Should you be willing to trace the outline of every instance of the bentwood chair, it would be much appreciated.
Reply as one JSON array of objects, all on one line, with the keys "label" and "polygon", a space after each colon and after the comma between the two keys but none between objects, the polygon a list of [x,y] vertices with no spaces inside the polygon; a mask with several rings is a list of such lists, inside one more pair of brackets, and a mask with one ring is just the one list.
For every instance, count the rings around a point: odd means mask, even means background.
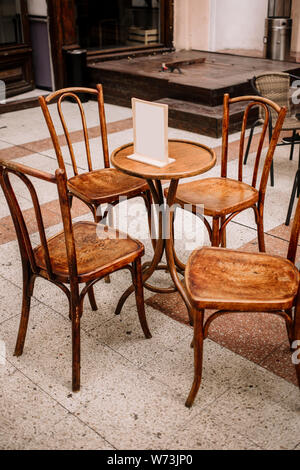
[{"label": "bentwood chair", "polygon": [[[287,114],[282,127],[282,131],[292,131],[291,137],[277,144],[278,146],[287,145],[291,145],[290,154],[290,160],[293,159],[294,148],[296,144],[300,144],[300,141],[297,137],[297,130],[300,130],[300,122],[293,113],[290,103],[290,79],[292,78],[299,79],[299,77],[286,73],[276,72],[268,72],[252,78],[250,82],[254,92],[261,96],[271,100],[278,104],[279,106],[287,108]],[[251,127],[247,146],[244,158],[244,163],[246,165],[255,127],[263,124],[264,117],[260,109],[258,120],[254,122]],[[269,139],[271,139],[272,132],[277,118],[276,114],[271,110],[269,125]],[[271,186],[274,186],[274,165],[272,161],[270,177],[271,175]]]},{"label": "bentwood chair", "polygon": [[[88,221],[72,223],[67,187],[67,181],[65,169],[57,169],[54,175],[12,162],[0,161],[0,182],[10,209],[16,232],[21,256],[23,272],[23,296],[21,317],[15,352],[15,356],[20,356],[23,351],[29,317],[31,297],[33,293],[35,278],[41,277],[53,283],[65,293],[69,302],[70,316],[72,323],[72,389],[77,392],[80,388],[80,323],[83,310],[83,302],[86,294],[89,293],[91,305],[94,301],[91,289],[96,282],[113,272],[123,269],[129,269],[132,275],[133,283],[135,288],[136,302],[140,324],[147,339],[151,337],[145,316],[141,270],[141,257],[144,251],[143,245],[138,241],[130,238],[125,234],[103,225]],[[32,176],[53,184],[57,185],[63,225],[63,231],[47,239],[45,233],[42,213],[34,186],[28,176]],[[13,188],[15,182],[11,176],[18,177],[29,191],[32,201],[41,244],[37,247],[32,246],[27,226],[18,202],[18,198]],[[82,282],[85,286],[80,290]]]},{"label": "bentwood chair", "polygon": [[[57,101],[57,108],[67,144],[73,168],[74,176],[68,180],[69,197],[72,205],[72,200],[73,196],[78,198],[89,207],[94,217],[95,222],[104,221],[108,215],[112,215],[112,208],[120,202],[125,197],[129,199],[139,196],[143,198],[148,214],[148,222],[150,227],[151,214],[151,198],[149,189],[147,183],[141,179],[126,175],[113,168],[110,168],[104,101],[102,85],[98,84],[97,89],[83,88],[68,88],[59,90],[45,97],[40,95],[39,100],[53,143],[59,167],[65,170],[65,164],[62,149],[61,140],[57,133],[48,105]],[[92,159],[87,124],[85,114],[80,97],[92,96],[97,99],[102,146],[104,169],[93,170],[92,165]],[[88,172],[79,173],[76,158],[76,154],[63,110],[62,104],[65,99],[73,100],[78,105],[80,113],[88,168]],[[107,208],[102,215],[101,207],[102,204],[107,204]],[[104,281],[109,282],[109,277],[106,277]]]},{"label": "bentwood chair", "polygon": [[[244,96],[231,98],[225,93],[224,98],[222,139],[221,173],[221,177],[208,178],[192,181],[178,186],[175,200],[175,204],[179,205],[184,209],[191,210],[203,220],[208,231],[212,246],[226,246],[226,226],[237,214],[249,208],[253,208],[257,226],[259,250],[265,251],[263,218],[264,214],[264,204],[267,181],[274,152],[285,115],[287,111],[268,99],[256,96]],[[264,110],[265,117],[255,157],[251,184],[243,182],[243,157],[245,141],[245,134],[249,112],[257,105]],[[245,102],[245,109],[242,123],[237,164],[237,179],[227,178],[229,119],[230,104]],[[258,172],[270,114],[269,107],[276,114],[277,118],[263,164],[259,187],[257,189]],[[177,265],[184,269],[183,265],[174,253]],[[207,217],[212,217],[212,225],[208,222]],[[202,204],[204,208],[204,217],[202,213]]]},{"label": "bentwood chair", "polygon": [[[60,118],[72,163],[74,176],[68,179],[68,188],[71,200],[74,195],[84,202],[92,212],[96,223],[107,217],[107,211],[102,214],[100,205],[105,204],[109,204],[113,206],[119,203],[121,197],[125,197],[128,199],[140,196],[144,199],[149,218],[151,201],[150,192],[147,184],[144,180],[123,174],[110,166],[107,133],[102,85],[98,84],[97,89],[87,88],[67,88],[56,91],[46,97],[40,95],[39,100],[51,137],[54,147],[59,167],[65,170],[65,164],[62,149],[61,138],[57,133],[48,105],[57,101],[57,109]],[[80,98],[83,94],[97,99],[102,143],[103,159],[104,168],[95,170],[92,167],[92,161],[87,124],[84,110]],[[70,132],[69,132],[66,119],[62,108],[62,102],[67,99],[74,101],[78,105],[80,113],[84,139],[86,156],[88,167],[88,172],[79,173],[78,166]],[[100,157],[99,164],[101,164]]]},{"label": "bentwood chair", "polygon": [[[194,378],[193,383],[185,406],[190,407],[193,403],[201,383],[203,352],[203,340],[207,337],[210,324],[222,314],[237,312],[264,312],[280,315],[285,321],[291,350],[296,349],[300,343],[300,305],[299,272],[294,264],[295,260],[300,228],[300,203],[299,200],[291,233],[287,256],[287,259],[262,253],[249,253],[218,247],[205,247],[192,253],[188,261],[185,274],[185,281],[187,290],[192,306],[192,314],[194,321]],[[204,309],[212,309],[217,310],[204,322]],[[298,383],[300,389],[300,361],[296,360],[295,364]]]}]

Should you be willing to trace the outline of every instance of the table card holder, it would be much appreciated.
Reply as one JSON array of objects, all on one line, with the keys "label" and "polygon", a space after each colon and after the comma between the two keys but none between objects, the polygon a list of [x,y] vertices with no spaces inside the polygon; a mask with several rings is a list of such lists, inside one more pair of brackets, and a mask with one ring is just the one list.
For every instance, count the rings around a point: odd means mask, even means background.
[{"label": "table card holder", "polygon": [[134,137],[134,153],[128,156],[129,159],[159,167],[163,167],[175,161],[174,159],[168,157],[168,106],[164,104],[155,103],[134,98],[132,98],[133,123]]}]

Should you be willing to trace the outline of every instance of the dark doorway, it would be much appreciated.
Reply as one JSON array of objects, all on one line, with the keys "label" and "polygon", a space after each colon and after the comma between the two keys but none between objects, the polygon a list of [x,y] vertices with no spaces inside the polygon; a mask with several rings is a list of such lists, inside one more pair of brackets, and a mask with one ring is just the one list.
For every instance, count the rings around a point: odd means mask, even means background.
[{"label": "dark doorway", "polygon": [[30,90],[34,87],[32,63],[32,53],[30,40],[28,19],[27,12],[27,4],[26,0],[0,0],[0,80],[4,81],[5,87],[6,97],[10,97]]},{"label": "dark doorway", "polygon": [[98,50],[118,48],[134,46],[152,46],[161,43],[161,33],[160,29],[161,21],[161,0],[112,0],[108,1],[86,0],[76,0],[76,22],[78,42],[81,47]]}]

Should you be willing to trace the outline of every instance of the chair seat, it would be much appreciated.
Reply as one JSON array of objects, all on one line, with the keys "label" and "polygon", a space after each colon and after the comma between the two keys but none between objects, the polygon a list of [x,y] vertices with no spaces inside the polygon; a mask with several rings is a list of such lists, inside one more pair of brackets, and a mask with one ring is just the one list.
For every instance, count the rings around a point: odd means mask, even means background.
[{"label": "chair seat", "polygon": [[[78,274],[81,282],[86,282],[94,277],[99,277],[102,270],[105,275],[132,262],[139,256],[143,254],[144,250],[143,244],[129,237],[123,233],[103,225],[85,221],[73,223],[73,228],[77,259]],[[49,253],[53,272],[61,282],[68,282],[69,278],[69,274],[64,232],[60,232],[48,240]],[[43,270],[47,270],[46,269],[43,253],[43,248],[39,245],[34,251],[37,266]]]},{"label": "chair seat", "polygon": [[92,203],[96,204],[107,203],[115,201],[118,197],[123,196],[132,197],[148,189],[149,189],[147,183],[142,179],[126,175],[113,168],[107,168],[105,169],[97,170],[77,175],[68,180],[68,187],[71,193],[88,203]]},{"label": "chair seat", "polygon": [[188,261],[186,269],[185,280],[188,292],[195,306],[199,309],[209,308],[248,311],[261,311],[275,309],[287,309],[291,307],[298,288],[299,280],[299,272],[291,262],[278,256],[272,256],[265,253],[248,253],[221,248],[205,247],[193,252]]},{"label": "chair seat", "polygon": [[197,180],[192,182],[179,185],[176,194],[176,198],[175,202],[181,205],[185,204],[198,205],[204,205],[204,214],[210,216],[222,216],[254,205],[258,200],[259,194],[256,189],[242,182],[227,178],[206,178],[208,179]]}]

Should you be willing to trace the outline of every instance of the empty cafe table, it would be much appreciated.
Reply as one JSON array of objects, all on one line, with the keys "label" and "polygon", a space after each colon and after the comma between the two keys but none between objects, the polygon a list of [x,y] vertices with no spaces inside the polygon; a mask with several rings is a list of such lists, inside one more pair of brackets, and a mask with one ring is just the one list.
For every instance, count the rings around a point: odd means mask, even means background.
[{"label": "empty cafe table", "polygon": [[[178,272],[182,272],[182,266],[180,266],[178,260],[174,258],[173,242],[173,211],[168,209],[173,207],[179,179],[195,176],[205,172],[212,168],[216,162],[216,157],[214,151],[208,147],[199,143],[182,140],[175,140],[171,139],[168,144],[169,152],[169,157],[174,159],[175,161],[161,168],[151,165],[135,161],[126,157],[133,154],[133,143],[124,145],[114,151],[111,156],[111,162],[117,169],[129,175],[141,178],[147,180],[152,196],[155,207],[160,209],[158,212],[158,235],[156,239],[152,240],[154,251],[154,255],[151,262],[144,263],[143,268],[143,281],[144,287],[154,292],[167,293],[179,291],[187,307],[189,314],[191,310],[191,305],[184,288],[178,276]],[[159,265],[164,253],[166,255],[167,267],[175,286],[167,288],[157,287],[152,285],[147,282],[156,269],[165,269],[166,266]],[[130,286],[121,297],[117,306],[116,313],[120,313],[123,305],[128,296],[134,291],[134,287]],[[165,202],[162,187],[162,180],[170,180],[169,188],[167,197]]]}]

